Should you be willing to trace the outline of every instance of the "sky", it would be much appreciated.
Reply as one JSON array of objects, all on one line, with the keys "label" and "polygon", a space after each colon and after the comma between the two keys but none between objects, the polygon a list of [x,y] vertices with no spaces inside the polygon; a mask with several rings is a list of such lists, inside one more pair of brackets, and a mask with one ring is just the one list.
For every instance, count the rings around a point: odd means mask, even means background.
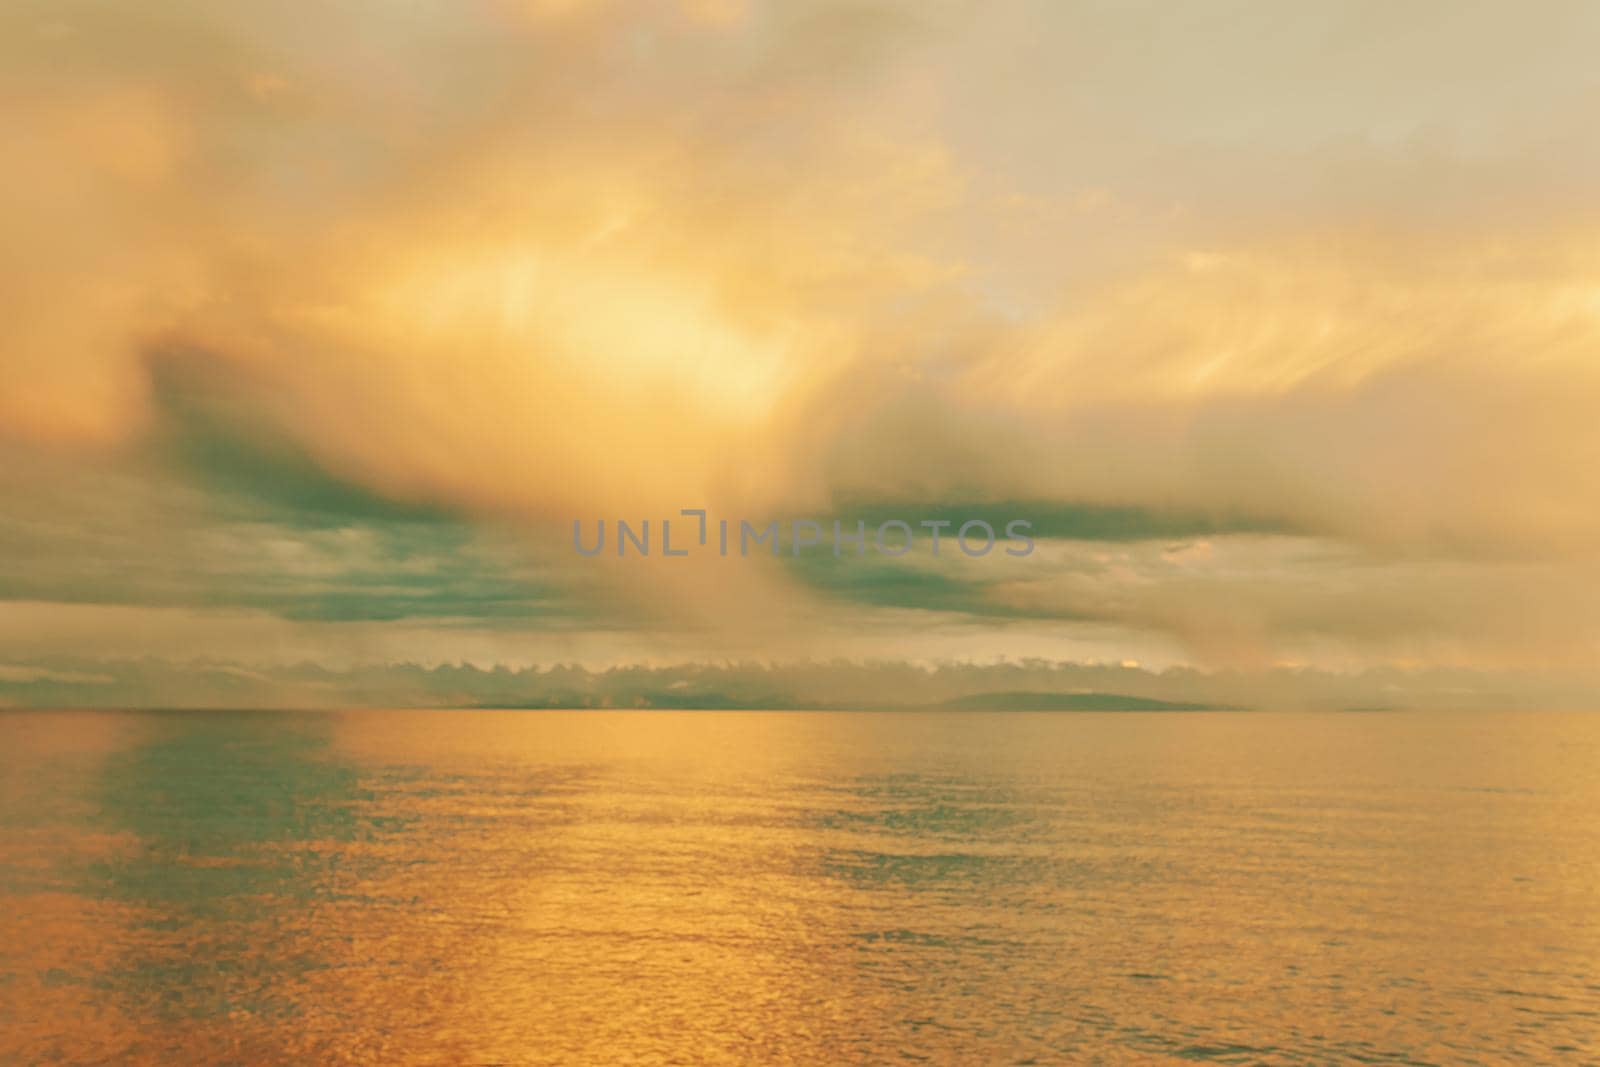
[{"label": "sky", "polygon": [[[1462,693],[1523,691],[1600,704],[1600,74],[1600,8],[1592,4],[1133,2],[454,0],[286,5],[22,1],[0,14],[0,702],[30,703],[51,672],[132,700],[124,675],[94,662],[228,663],[238,670],[457,664],[509,668],[833,661],[934,664],[1034,660],[1233,678],[1442,677]],[[661,521],[687,508],[750,523],[1029,520],[1030,555],[852,551],[644,558],[574,552],[572,523]]]}]

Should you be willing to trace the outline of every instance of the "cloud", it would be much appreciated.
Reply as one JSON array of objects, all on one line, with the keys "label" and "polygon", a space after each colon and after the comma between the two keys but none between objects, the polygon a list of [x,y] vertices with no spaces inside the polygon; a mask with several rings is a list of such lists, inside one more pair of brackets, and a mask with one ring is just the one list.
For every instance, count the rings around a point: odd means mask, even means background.
[{"label": "cloud", "polygon": [[114,684],[117,680],[113,675],[94,672],[53,670],[46,667],[5,664],[0,664],[0,684],[19,685],[30,685],[40,683],[49,683],[68,686],[101,686]]},{"label": "cloud", "polygon": [[288,453],[254,452],[238,441],[233,450],[210,448],[204,477],[199,485],[134,458],[99,463],[89,472],[78,462],[0,450],[12,463],[11,473],[0,475],[0,489],[13,508],[0,518],[0,599],[23,601],[266,612],[285,619],[324,620],[437,619],[468,625],[514,625],[531,630],[600,622],[604,607],[539,566],[511,532],[463,522],[452,516],[395,506],[329,480]]},{"label": "cloud", "polygon": [[[352,6],[306,18],[261,4],[15,6],[0,17],[0,237],[1,432],[9,459],[0,594],[49,620],[56,641],[118,642],[111,619],[149,613],[168,642],[206,641],[205,613],[229,614],[218,645],[315,649],[329,626],[353,649],[410,655],[428,640],[472,656],[826,654],[868,642],[914,659],[932,648],[1110,645],[1207,662],[1577,662],[1600,646],[1600,424],[1600,263],[1585,194],[1600,163],[1588,116],[1600,85],[1578,42],[1595,17],[1589,5],[1556,5],[1544,21],[1501,13],[1357,8],[1289,18],[1271,5],[1237,4],[1229,16],[1019,3],[495,3]],[[1025,513],[1048,548],[1026,573],[904,563],[578,560],[567,548],[570,521],[671,516],[687,506],[738,518]],[[1166,554],[1174,541],[1210,545],[1207,559]],[[1428,58],[1403,44],[1425,28],[1436,38]]]},{"label": "cloud", "polygon": [[938,375],[879,379],[868,401],[851,378],[838,387],[850,395],[831,462],[836,495],[884,494],[901,485],[926,494],[974,493],[1118,507],[1238,514],[1363,540],[1560,552],[1585,551],[1598,531],[1600,433],[1588,414],[1600,400],[1600,372],[1591,356],[1600,342],[1600,262],[1566,232],[1497,241],[1386,242],[1308,241],[1182,261],[1087,293],[1039,321],[1014,327]]}]

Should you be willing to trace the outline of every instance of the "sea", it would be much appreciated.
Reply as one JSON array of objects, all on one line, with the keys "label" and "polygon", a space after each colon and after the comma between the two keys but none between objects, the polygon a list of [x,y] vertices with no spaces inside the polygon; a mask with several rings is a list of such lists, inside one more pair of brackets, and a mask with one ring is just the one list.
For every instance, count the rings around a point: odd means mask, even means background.
[{"label": "sea", "polygon": [[1547,712],[1208,712],[1106,713],[361,710],[338,712],[0,711],[0,1064],[1075,1064],[1079,1063],[1468,1064],[1600,1062],[1600,714]]}]

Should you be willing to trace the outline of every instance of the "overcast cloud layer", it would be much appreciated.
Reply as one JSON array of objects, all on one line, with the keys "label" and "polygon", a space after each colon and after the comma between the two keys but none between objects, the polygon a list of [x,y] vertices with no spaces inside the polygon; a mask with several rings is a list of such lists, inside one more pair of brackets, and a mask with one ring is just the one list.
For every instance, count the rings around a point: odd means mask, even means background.
[{"label": "overcast cloud layer", "polygon": [[[444,0],[295,9],[270,4],[18,3],[0,22],[0,660],[16,679],[73,659],[214,656],[237,663],[583,663],[1034,658],[1237,671],[1462,671],[1600,691],[1600,133],[1600,9],[1591,4],[1202,3],[1172,7],[1067,3]],[[583,559],[571,551],[571,521],[660,519],[692,506],[732,519],[1031,517],[1040,547],[1026,557]]]}]

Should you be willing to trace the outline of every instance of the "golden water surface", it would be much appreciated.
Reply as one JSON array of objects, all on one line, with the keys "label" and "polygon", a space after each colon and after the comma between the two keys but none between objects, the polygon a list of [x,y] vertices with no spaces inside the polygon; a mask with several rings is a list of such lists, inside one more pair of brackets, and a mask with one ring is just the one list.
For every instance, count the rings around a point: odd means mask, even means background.
[{"label": "golden water surface", "polygon": [[1600,1055],[1600,717],[1577,714],[1266,714],[574,713],[409,711],[329,713],[0,713],[0,1062],[395,1064],[1325,1062],[1407,1063],[1595,1062]]}]

